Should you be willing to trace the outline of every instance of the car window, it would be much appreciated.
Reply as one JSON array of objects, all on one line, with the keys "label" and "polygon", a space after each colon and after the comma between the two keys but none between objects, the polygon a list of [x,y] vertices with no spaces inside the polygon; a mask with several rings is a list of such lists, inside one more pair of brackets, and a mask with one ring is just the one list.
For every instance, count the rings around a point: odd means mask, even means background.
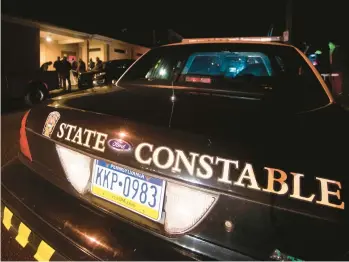
[{"label": "car window", "polygon": [[127,60],[116,60],[114,61],[110,61],[105,63],[103,68],[106,70],[124,70],[128,68],[133,62],[131,59],[131,61]]},{"label": "car window", "polygon": [[169,85],[215,90],[227,90],[233,92],[244,93],[244,96],[267,96],[272,92],[269,90],[275,90],[275,94],[281,94],[282,99],[290,100],[302,110],[307,110],[323,106],[329,103],[329,98],[317,77],[301,55],[293,47],[277,45],[255,44],[193,44],[189,45],[167,46],[151,50],[136,62],[128,72],[120,79],[119,84],[124,85],[129,83],[146,84],[150,82],[154,84]]},{"label": "car window", "polygon": [[195,53],[190,56],[183,69],[182,74],[189,74],[208,75],[217,76],[222,75],[226,77],[235,77],[248,74],[251,74],[255,76],[272,76],[272,70],[269,59],[263,53],[249,52],[221,52],[209,53],[203,52],[201,53]]}]

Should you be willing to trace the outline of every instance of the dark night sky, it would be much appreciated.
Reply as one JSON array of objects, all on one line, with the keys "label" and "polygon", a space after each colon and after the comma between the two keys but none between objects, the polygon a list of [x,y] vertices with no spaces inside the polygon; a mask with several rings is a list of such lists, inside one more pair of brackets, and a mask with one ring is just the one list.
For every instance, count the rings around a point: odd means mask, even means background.
[{"label": "dark night sky", "polygon": [[[163,29],[171,28],[186,38],[195,37],[253,36],[266,34],[271,24],[275,25],[274,33],[279,36],[284,29],[286,0],[243,0],[239,1],[233,0],[223,2],[215,1],[207,1],[212,5],[204,5],[202,1],[198,2],[194,1],[191,5],[178,2],[171,2],[167,0],[143,7],[137,1],[121,6],[121,1],[113,0],[109,1],[105,0],[79,1],[49,0],[45,1],[33,0],[2,0],[2,13],[33,19],[80,31],[99,34],[123,40],[146,45],[150,45],[152,40],[152,28],[158,29],[159,33]],[[312,41],[324,39],[331,37],[335,40],[342,41],[345,30],[345,0],[331,0],[326,6],[321,5],[321,1],[309,0],[294,0],[293,32],[298,41],[306,39]],[[122,33],[122,28],[127,28],[126,32]]]}]

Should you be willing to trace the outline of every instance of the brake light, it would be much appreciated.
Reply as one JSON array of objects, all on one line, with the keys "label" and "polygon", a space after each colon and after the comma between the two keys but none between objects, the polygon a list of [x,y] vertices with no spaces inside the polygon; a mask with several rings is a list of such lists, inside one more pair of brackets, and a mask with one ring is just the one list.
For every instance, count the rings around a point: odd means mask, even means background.
[{"label": "brake light", "polygon": [[25,129],[27,120],[30,110],[24,114],[24,115],[21,122],[20,133],[20,149],[24,156],[25,156],[31,161],[32,161],[32,157],[30,151]]},{"label": "brake light", "polygon": [[201,83],[210,84],[211,82],[211,78],[207,77],[186,77],[185,80],[186,82]]},{"label": "brake light", "polygon": [[166,191],[166,200],[164,209],[166,214],[165,223],[165,229],[167,233],[175,235],[176,234],[182,234],[187,232],[199,224],[212,207],[218,198],[218,195],[203,191],[194,189],[174,183],[168,181]]},{"label": "brake light", "polygon": [[90,179],[92,159],[89,157],[67,148],[56,144],[56,148],[61,163],[68,181],[69,181],[76,191],[83,195],[89,188],[89,181]]}]

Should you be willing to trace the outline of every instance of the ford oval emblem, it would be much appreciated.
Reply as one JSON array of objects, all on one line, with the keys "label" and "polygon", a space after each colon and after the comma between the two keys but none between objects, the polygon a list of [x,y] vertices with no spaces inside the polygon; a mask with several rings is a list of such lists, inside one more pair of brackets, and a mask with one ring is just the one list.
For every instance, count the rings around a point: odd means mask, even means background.
[{"label": "ford oval emblem", "polygon": [[109,147],[114,150],[116,151],[123,152],[128,152],[132,150],[132,145],[128,142],[124,140],[120,139],[110,139],[108,142]]}]

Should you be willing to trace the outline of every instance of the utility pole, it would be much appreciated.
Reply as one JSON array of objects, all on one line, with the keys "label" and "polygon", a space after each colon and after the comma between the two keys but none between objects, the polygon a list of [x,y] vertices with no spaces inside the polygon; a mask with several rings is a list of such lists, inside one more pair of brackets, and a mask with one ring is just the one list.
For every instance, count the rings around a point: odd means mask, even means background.
[{"label": "utility pole", "polygon": [[286,30],[284,31],[288,32],[288,42],[291,42],[292,36],[292,27],[293,9],[293,0],[288,0],[286,6]]}]

